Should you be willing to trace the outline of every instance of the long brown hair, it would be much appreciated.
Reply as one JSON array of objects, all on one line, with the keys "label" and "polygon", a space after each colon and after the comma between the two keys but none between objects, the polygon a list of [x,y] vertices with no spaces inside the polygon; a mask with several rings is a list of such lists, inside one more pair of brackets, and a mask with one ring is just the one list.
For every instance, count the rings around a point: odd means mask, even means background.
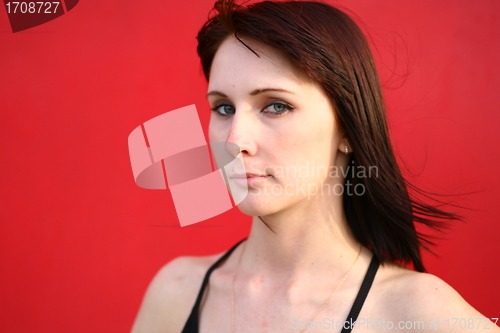
[{"label": "long brown hair", "polygon": [[265,1],[245,6],[235,4],[235,0],[218,0],[214,7],[214,14],[204,25],[198,35],[198,51],[205,77],[209,79],[212,61],[220,45],[228,36],[233,35],[255,54],[259,56],[238,37],[251,38],[269,45],[284,53],[296,67],[321,84],[336,107],[336,117],[352,148],[349,166],[356,170],[360,167],[377,167],[378,177],[355,177],[355,173],[349,172],[345,180],[354,186],[361,183],[366,192],[362,195],[350,195],[345,191],[343,195],[343,204],[349,226],[358,241],[372,250],[381,261],[393,261],[412,264],[419,271],[425,271],[419,249],[433,243],[415,229],[415,222],[436,229],[445,226],[444,220],[461,219],[458,215],[437,208],[409,194],[409,187],[416,193],[428,197],[425,192],[416,188],[403,177],[395,158],[388,131],[384,101],[380,81],[369,45],[362,31],[350,17],[339,9],[324,3],[309,1]]}]

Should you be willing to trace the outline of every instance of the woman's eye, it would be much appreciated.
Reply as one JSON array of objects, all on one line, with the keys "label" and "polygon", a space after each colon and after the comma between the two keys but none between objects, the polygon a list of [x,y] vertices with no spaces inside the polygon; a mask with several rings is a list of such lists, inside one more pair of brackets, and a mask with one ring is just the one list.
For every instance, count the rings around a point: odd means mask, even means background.
[{"label": "woman's eye", "polygon": [[221,104],[219,105],[218,105],[213,108],[212,107],[212,111],[217,113],[222,116],[226,116],[231,115],[235,113],[235,108],[232,106],[228,104]]},{"label": "woman's eye", "polygon": [[270,113],[279,114],[284,113],[293,109],[294,108],[285,103],[280,102],[276,102],[269,105],[262,111],[265,113]]},{"label": "woman's eye", "polygon": [[[293,109],[293,107],[286,103],[280,102],[275,102],[265,107],[262,111],[263,113],[272,114],[276,115],[283,114]],[[226,117],[234,114],[236,110],[233,105],[227,104],[220,104],[211,109],[211,110],[221,116]]]}]

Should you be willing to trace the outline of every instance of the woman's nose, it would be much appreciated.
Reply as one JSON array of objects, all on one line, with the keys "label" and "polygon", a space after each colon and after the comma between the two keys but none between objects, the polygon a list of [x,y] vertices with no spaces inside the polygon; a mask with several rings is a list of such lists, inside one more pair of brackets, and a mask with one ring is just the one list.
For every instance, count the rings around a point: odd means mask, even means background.
[{"label": "woman's nose", "polygon": [[241,112],[236,112],[231,119],[231,123],[227,139],[226,140],[226,149],[232,156],[236,157],[240,152],[244,155],[254,155],[256,152],[256,136],[258,132],[257,124],[257,120],[255,116],[249,113]]}]

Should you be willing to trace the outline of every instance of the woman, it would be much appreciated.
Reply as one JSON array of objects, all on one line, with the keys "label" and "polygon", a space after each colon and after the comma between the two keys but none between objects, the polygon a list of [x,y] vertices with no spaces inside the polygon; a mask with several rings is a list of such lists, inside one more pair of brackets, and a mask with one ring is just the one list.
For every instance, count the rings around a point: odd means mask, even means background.
[{"label": "woman", "polygon": [[[216,14],[204,25],[198,36],[198,51],[209,86],[207,97],[212,108],[209,136],[212,142],[228,142],[228,151],[235,143],[240,149],[230,152],[244,161],[246,172],[230,175],[229,181],[238,186],[248,188],[248,195],[238,206],[241,211],[253,217],[251,233],[247,239],[237,244],[228,252],[208,257],[182,257],[171,262],[161,270],[150,285],[132,332],[298,332],[325,329],[346,332],[353,330],[366,332],[395,329],[450,332],[471,330],[470,319],[474,330],[500,331],[442,280],[424,272],[419,249],[426,241],[415,229],[414,222],[438,228],[440,221],[458,218],[455,215],[411,199],[408,193],[408,184],[401,175],[390,144],[380,83],[368,45],[361,31],[347,15],[333,7],[318,2],[262,2],[246,7],[236,5],[231,1],[220,1],[215,5]],[[466,325],[452,325],[451,318],[465,319]],[[415,270],[404,268],[400,263],[412,264]]]}]

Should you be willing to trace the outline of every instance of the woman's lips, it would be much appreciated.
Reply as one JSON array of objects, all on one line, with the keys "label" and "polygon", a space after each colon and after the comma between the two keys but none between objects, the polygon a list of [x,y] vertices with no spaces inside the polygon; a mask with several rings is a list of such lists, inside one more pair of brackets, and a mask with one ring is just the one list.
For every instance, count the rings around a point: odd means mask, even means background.
[{"label": "woman's lips", "polygon": [[244,187],[248,187],[253,186],[267,182],[270,177],[273,177],[270,175],[248,174],[244,175],[240,175],[232,176],[231,178],[234,183],[239,186]]}]

